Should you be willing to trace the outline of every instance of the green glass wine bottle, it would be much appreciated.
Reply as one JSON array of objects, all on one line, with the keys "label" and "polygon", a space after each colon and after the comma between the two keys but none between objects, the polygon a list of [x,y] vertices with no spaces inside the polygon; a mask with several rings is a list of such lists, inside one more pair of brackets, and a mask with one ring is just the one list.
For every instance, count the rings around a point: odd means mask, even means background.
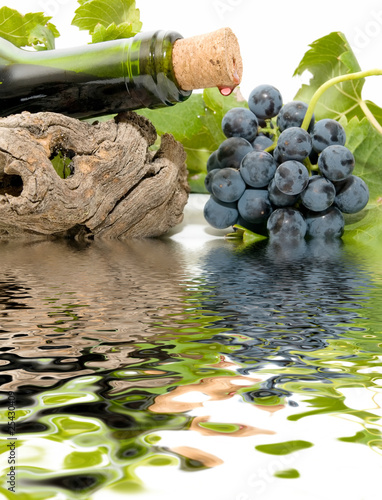
[{"label": "green glass wine bottle", "polygon": [[[42,51],[32,51],[18,48],[6,40],[0,38],[0,116],[6,116],[24,111],[35,112],[47,111],[61,113],[78,118],[88,118],[131,110],[169,106],[185,101],[194,89],[215,86],[226,89],[237,85],[241,77],[241,60],[236,38],[228,27],[211,34],[185,39],[175,31],[159,31],[139,34],[132,38],[90,44],[80,47]],[[226,69],[222,70],[224,65],[219,59],[225,58]],[[182,40],[186,42],[177,46],[176,42]],[[199,74],[196,80],[190,72]],[[202,60],[205,68],[200,67]],[[221,32],[217,39],[215,34]]]}]

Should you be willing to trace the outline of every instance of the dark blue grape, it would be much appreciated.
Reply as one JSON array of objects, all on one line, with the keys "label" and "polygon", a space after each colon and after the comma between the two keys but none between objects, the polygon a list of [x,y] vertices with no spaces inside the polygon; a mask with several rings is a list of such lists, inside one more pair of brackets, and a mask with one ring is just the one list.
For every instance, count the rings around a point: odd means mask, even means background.
[{"label": "dark blue grape", "polygon": [[295,160],[288,160],[277,167],[274,178],[277,188],[282,192],[289,195],[298,195],[307,187],[309,180],[309,173],[306,167],[301,163]]},{"label": "dark blue grape", "polygon": [[252,143],[253,149],[256,151],[263,151],[269,147],[273,145],[273,140],[270,138],[264,135],[258,135]]},{"label": "dark blue grape", "polygon": [[359,212],[366,206],[369,200],[369,190],[366,183],[358,176],[352,175],[340,183],[335,184],[337,193],[335,199],[335,204],[343,213],[352,214]]},{"label": "dark blue grape", "polygon": [[232,137],[223,141],[218,148],[217,153],[217,159],[222,168],[229,167],[238,169],[240,165],[241,161],[245,155],[253,150],[251,143],[245,139],[240,137]]},{"label": "dark blue grape", "polygon": [[241,217],[250,223],[255,224],[259,224],[266,221],[272,211],[272,207],[268,197],[268,193],[267,190],[253,189],[246,189],[244,193],[238,201],[238,210]]},{"label": "dark blue grape", "polygon": [[258,86],[251,91],[248,101],[248,105],[250,109],[258,118],[263,120],[272,118],[278,114],[283,104],[280,92],[274,87],[270,85],[264,84]]},{"label": "dark blue grape", "polygon": [[204,184],[207,191],[212,194],[212,190],[211,185],[214,174],[218,172],[221,169],[215,168],[217,169],[210,170],[207,174],[204,181]]},{"label": "dark blue grape", "polygon": [[282,161],[293,160],[302,161],[308,157],[312,149],[312,140],[309,133],[299,127],[289,127],[282,132],[279,137],[277,143],[278,154]]},{"label": "dark blue grape", "polygon": [[278,208],[269,216],[267,223],[267,227],[270,239],[279,239],[288,244],[294,241],[303,239],[306,235],[307,225],[303,216],[298,210],[291,208]]},{"label": "dark blue grape", "polygon": [[268,187],[269,198],[272,204],[277,207],[291,207],[296,204],[299,199],[299,195],[289,195],[281,192],[277,187],[273,178]]},{"label": "dark blue grape", "polygon": [[309,183],[305,190],[301,194],[301,200],[304,206],[312,211],[319,212],[327,209],[333,204],[336,194],[335,186],[326,178],[318,175],[314,175],[309,179]]},{"label": "dark blue grape", "polygon": [[224,203],[211,196],[206,203],[204,207],[204,216],[206,221],[213,227],[217,229],[225,229],[236,224],[239,216],[236,203],[229,203],[231,204]]},{"label": "dark blue grape", "polygon": [[344,129],[340,123],[333,119],[324,119],[317,121],[314,125],[313,130],[311,134],[312,136],[312,145],[314,150],[319,153],[327,147],[331,145],[345,145],[346,139],[346,134]]},{"label": "dark blue grape", "polygon": [[217,158],[217,150],[212,152],[207,161],[207,172],[209,172],[212,170],[216,169],[221,168],[221,166]]},{"label": "dark blue grape", "polygon": [[354,157],[350,150],[344,146],[340,145],[332,145],[324,149],[321,153],[318,160],[318,166],[322,175],[334,182],[340,181],[345,179],[351,175],[354,169],[355,163]]},{"label": "dark blue grape", "polygon": [[242,161],[239,170],[246,184],[252,187],[259,188],[266,187],[274,176],[277,165],[272,155],[266,152],[252,151],[245,156]]},{"label": "dark blue grape", "polygon": [[311,238],[330,239],[339,238],[343,235],[345,223],[344,218],[340,210],[336,206],[332,206],[321,212],[308,212],[305,216],[307,227],[307,236]]},{"label": "dark blue grape", "polygon": [[247,108],[236,107],[229,110],[224,116],[222,120],[222,131],[227,138],[234,137],[241,137],[252,143],[258,133],[258,120],[255,114]]},{"label": "dark blue grape", "polygon": [[[283,131],[290,127],[301,127],[303,121],[308,108],[307,104],[301,101],[292,101],[285,104],[281,109],[277,117],[277,124],[280,130]],[[314,115],[313,115],[308,128],[308,131],[311,131],[314,125],[315,119]]]},{"label": "dark blue grape", "polygon": [[226,167],[228,168],[219,169],[212,177],[210,186],[213,195],[219,200],[226,203],[230,203],[239,200],[246,188],[245,183],[239,171],[233,168]]}]

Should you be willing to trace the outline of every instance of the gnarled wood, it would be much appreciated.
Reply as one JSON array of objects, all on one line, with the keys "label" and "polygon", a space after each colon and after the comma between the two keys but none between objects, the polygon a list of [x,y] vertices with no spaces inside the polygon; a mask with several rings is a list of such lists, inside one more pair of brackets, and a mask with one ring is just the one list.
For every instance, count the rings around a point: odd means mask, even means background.
[{"label": "gnarled wood", "polygon": [[[23,113],[0,119],[0,237],[41,237],[85,234],[106,238],[139,238],[161,236],[182,220],[184,207],[187,201],[189,191],[184,148],[170,135],[162,136],[160,149],[154,152],[149,149],[158,138],[154,127],[147,119],[132,112],[120,114],[115,119],[104,122],[87,123],[55,113]],[[59,176],[52,165],[51,158],[59,150],[71,158],[72,174],[64,180]]]}]

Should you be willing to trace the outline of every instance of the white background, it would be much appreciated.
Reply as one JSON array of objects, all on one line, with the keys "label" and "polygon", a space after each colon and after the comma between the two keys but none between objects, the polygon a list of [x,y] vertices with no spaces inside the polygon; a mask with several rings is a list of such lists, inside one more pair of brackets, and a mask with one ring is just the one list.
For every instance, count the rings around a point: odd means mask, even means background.
[{"label": "white background", "polygon": [[[248,98],[250,91],[259,84],[268,83],[277,87],[281,92],[285,102],[293,99],[302,82],[307,81],[309,74],[302,79],[291,76],[310,44],[317,39],[333,31],[342,31],[352,46],[362,69],[382,68],[382,2],[374,0],[365,0],[356,3],[343,0],[321,0],[317,2],[309,2],[301,0],[275,0],[271,1],[245,0],[137,0],[137,7],[140,9],[144,32],[155,29],[171,29],[179,32],[185,37],[206,33],[225,26],[232,28],[239,40],[244,66],[244,73],[241,88],[244,97]],[[0,2],[0,7],[6,5],[23,13],[42,11],[53,17],[52,21],[59,29],[61,36],[56,42],[56,48],[82,44],[90,41],[90,36],[70,24],[78,4],[76,0],[8,0]],[[366,80],[363,97],[372,100],[382,107],[382,77],[371,77]]]}]

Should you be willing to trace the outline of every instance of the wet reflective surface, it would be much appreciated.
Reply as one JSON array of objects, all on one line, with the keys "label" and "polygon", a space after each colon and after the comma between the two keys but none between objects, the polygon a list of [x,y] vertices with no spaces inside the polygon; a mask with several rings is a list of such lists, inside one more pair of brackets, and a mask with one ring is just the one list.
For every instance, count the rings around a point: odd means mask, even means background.
[{"label": "wet reflective surface", "polygon": [[0,249],[0,364],[2,427],[2,496],[14,499],[6,484],[9,469],[8,394],[16,395],[17,481],[16,490],[21,499],[95,499],[131,497],[160,500],[220,498],[224,500],[332,498],[377,500],[382,465],[381,406],[382,359],[382,267],[380,258],[343,244],[281,248],[264,242],[246,251],[220,238],[201,245],[189,245],[169,239],[125,242],[92,242],[84,246],[73,242],[1,243]]}]

